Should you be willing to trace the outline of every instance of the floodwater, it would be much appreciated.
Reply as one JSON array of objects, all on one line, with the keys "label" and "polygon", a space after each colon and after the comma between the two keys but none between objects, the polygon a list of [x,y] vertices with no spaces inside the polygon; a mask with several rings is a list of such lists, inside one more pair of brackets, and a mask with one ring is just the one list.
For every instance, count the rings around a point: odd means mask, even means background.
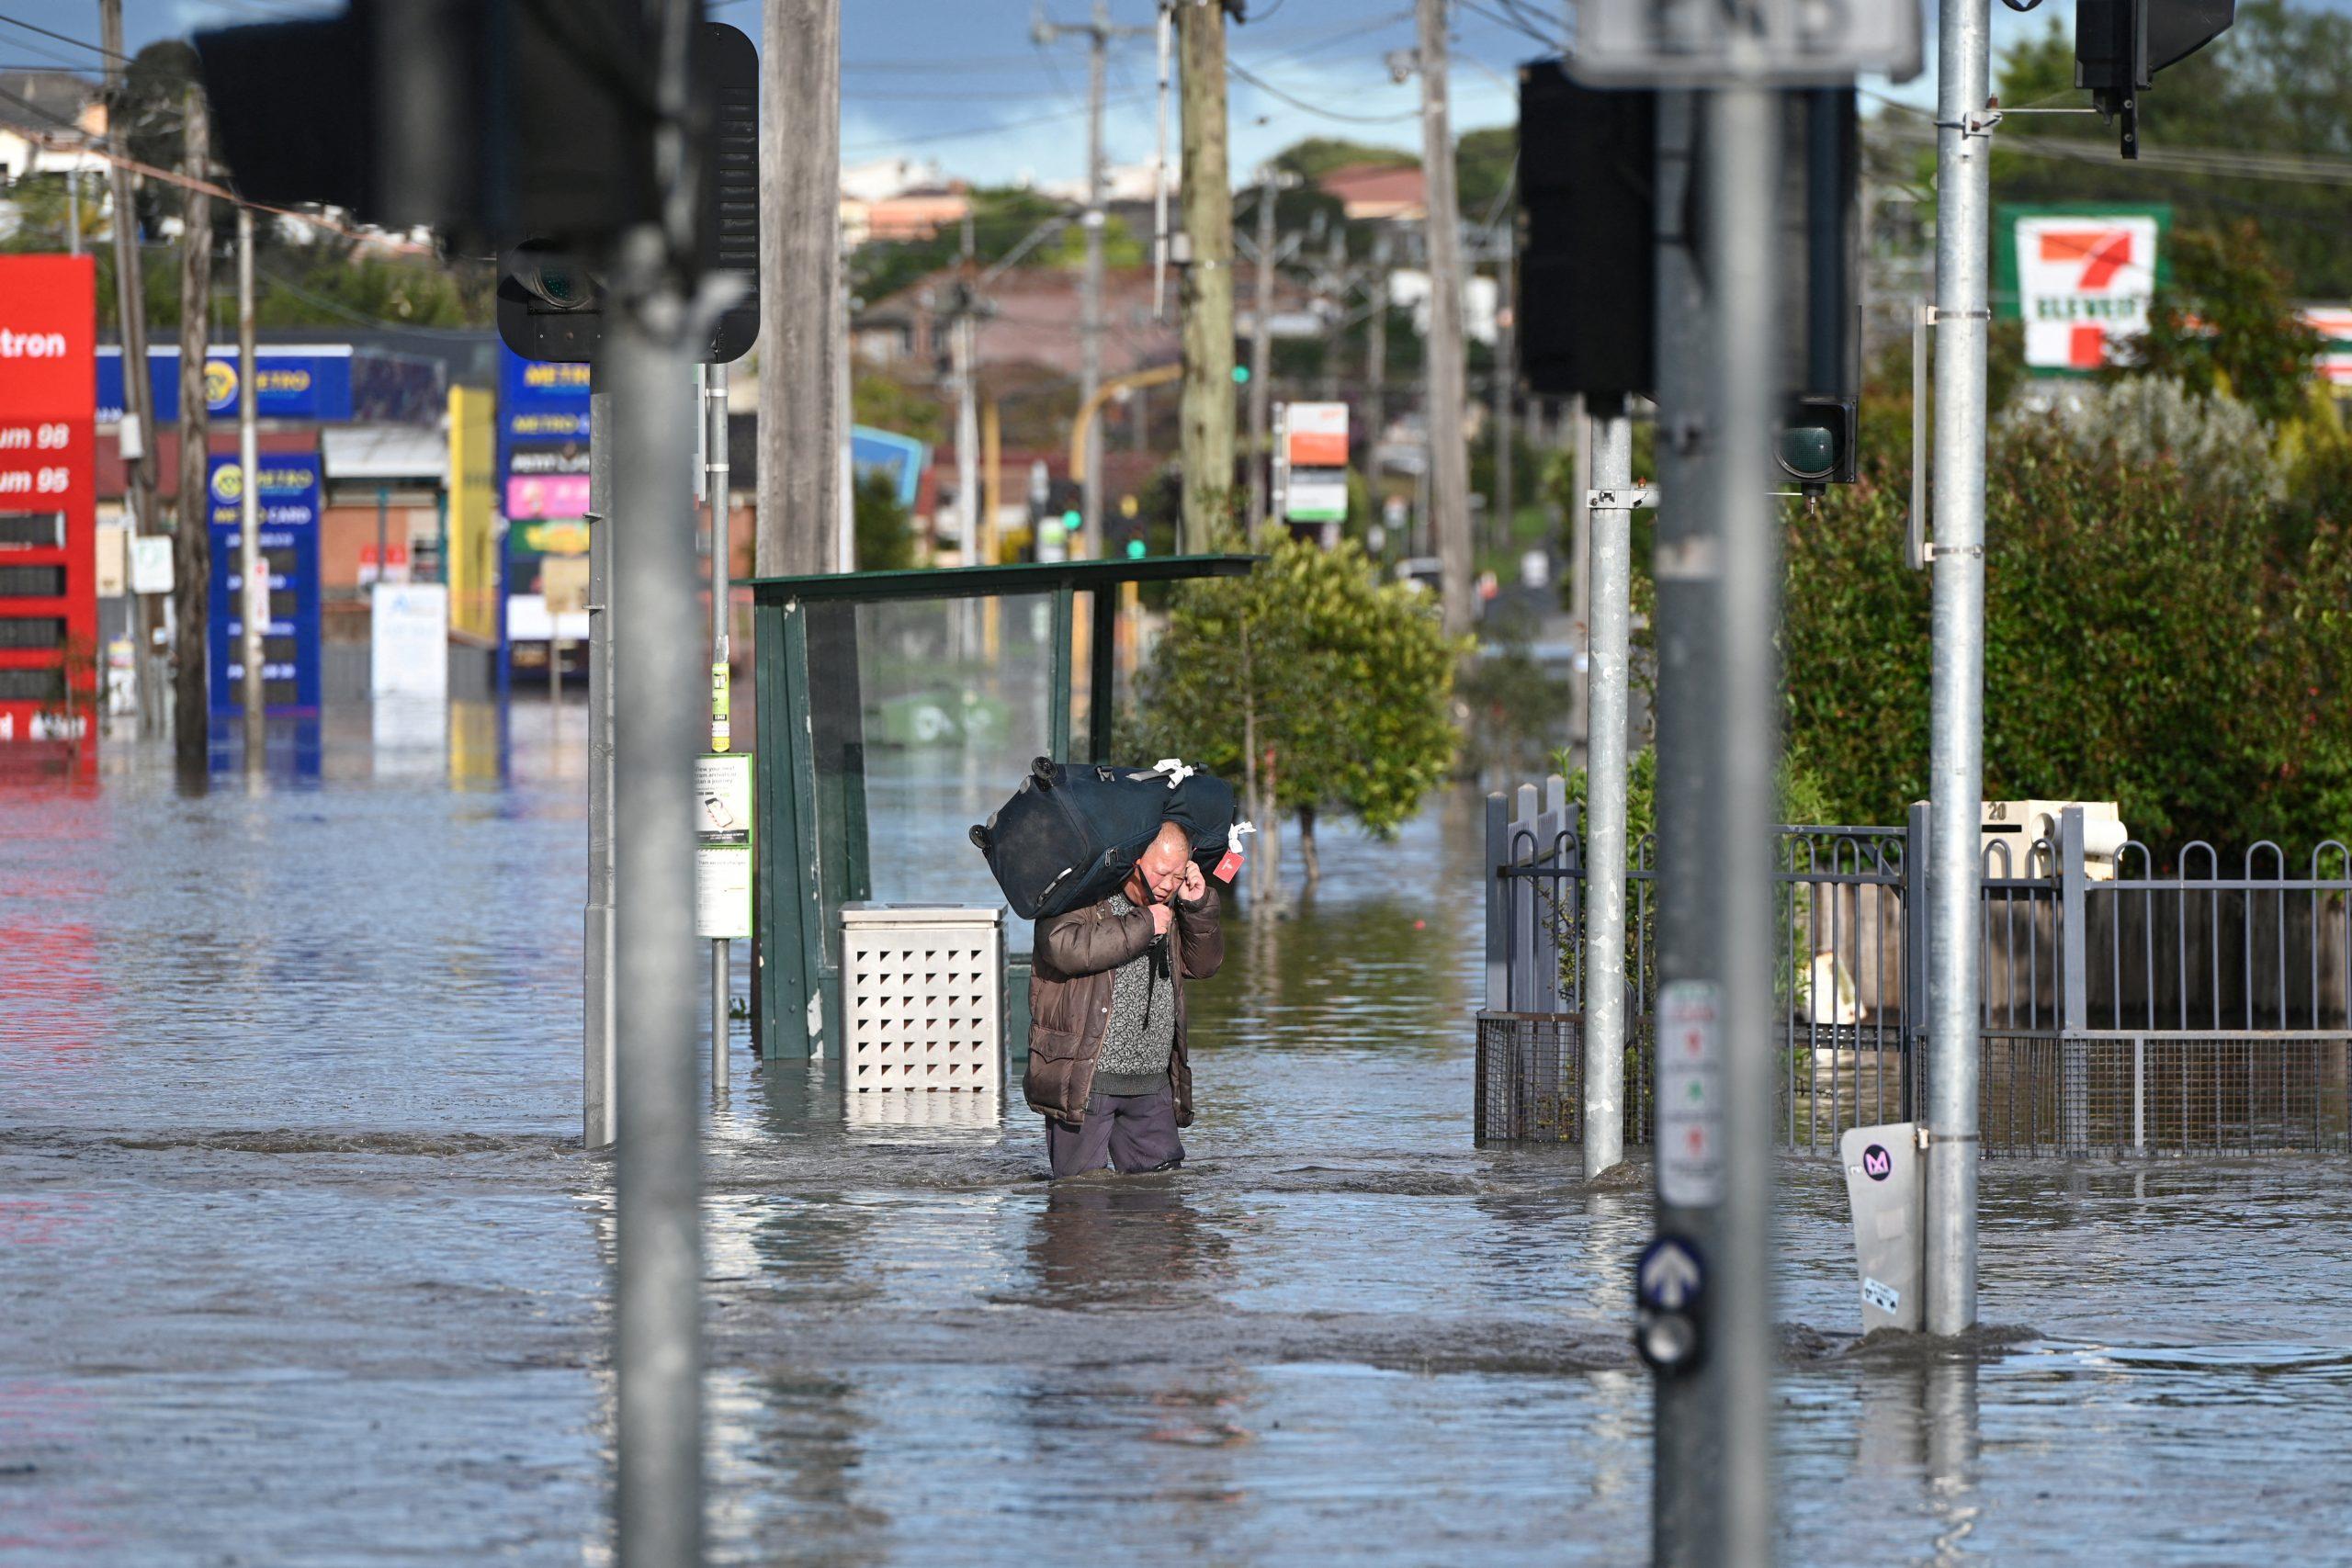
[{"label": "floodwater", "polygon": [[[581,709],[516,706],[503,770],[492,717],[461,713],[453,745],[330,730],[309,775],[180,797],[159,754],[112,746],[96,792],[0,791],[0,1564],[598,1562],[609,1560],[611,1165],[578,1146]],[[851,1117],[823,1067],[756,1068],[739,1037],[735,1094],[712,1120],[707,1227],[713,1558],[727,1562],[1643,1562],[1647,1556],[1649,1383],[1625,1348],[1630,1260],[1648,1225],[1645,1179],[1581,1186],[1572,1159],[1471,1146],[1469,1054],[1479,927],[1477,803],[1442,799],[1388,846],[1327,830],[1325,886],[1290,919],[1234,921],[1226,974],[1195,992],[1200,1117],[1180,1175],[1047,1185],[1033,1119],[933,1129]],[[1778,1450],[1784,1563],[2318,1562],[2352,1556],[2352,1270],[2342,1160],[2116,1167],[1991,1164],[1984,1173],[1985,1318],[2018,1330],[1975,1354],[1860,1346],[1841,1178],[1826,1164],[1783,1165],[1781,1316],[1791,1325]],[[895,784],[877,760],[877,836]]]}]

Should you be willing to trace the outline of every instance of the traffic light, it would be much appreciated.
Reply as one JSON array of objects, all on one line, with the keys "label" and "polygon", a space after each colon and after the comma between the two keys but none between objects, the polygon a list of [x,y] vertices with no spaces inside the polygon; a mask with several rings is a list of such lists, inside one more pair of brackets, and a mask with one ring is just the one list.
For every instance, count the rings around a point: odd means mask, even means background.
[{"label": "traffic light", "polygon": [[219,141],[241,195],[267,202],[326,202],[385,227],[430,226],[461,247],[485,249],[533,235],[561,244],[601,241],[657,215],[659,197],[650,152],[655,54],[648,8],[630,0],[583,0],[559,7],[520,0],[352,0],[339,17],[234,27],[198,34],[195,39]]},{"label": "traffic light", "polygon": [[2105,118],[2120,120],[2120,153],[2127,161],[2138,158],[2137,94],[2151,86],[2153,76],[2203,47],[2233,24],[2235,0],[2076,0],[2075,85],[2091,90],[2093,104]]},{"label": "traffic light", "polygon": [[1591,89],[1574,81],[1556,60],[1522,66],[1521,74],[1519,189],[1524,225],[1515,317],[1527,387],[1533,392],[1602,400],[1655,393],[1656,91]]},{"label": "traffic light", "polygon": [[[502,335],[519,353],[543,361],[591,359],[601,328],[600,257],[625,229],[658,219],[660,195],[652,161],[655,53],[648,8],[633,0],[352,0],[340,17],[237,27],[198,34],[196,44],[220,148],[239,194],[262,202],[326,204],[385,227],[431,226],[454,248],[501,253],[498,311]],[[716,326],[702,358],[727,361],[746,352],[757,329],[757,55],[741,31],[695,18],[689,102],[703,177],[691,271],[740,274],[744,292]]]},{"label": "traffic light", "polygon": [[1251,372],[1249,367],[1245,364],[1237,363],[1233,367],[1230,377],[1236,385],[1246,385],[1250,378]]},{"label": "traffic light", "polygon": [[[697,220],[697,247],[707,268],[739,276],[742,292],[718,320],[698,356],[706,363],[726,363],[741,356],[756,338],[759,326],[758,91],[756,51],[745,34],[724,24],[706,23],[693,62],[695,91],[708,110],[702,125],[704,181]],[[604,289],[585,254],[544,238],[532,238],[502,254],[496,295],[497,321],[503,341],[526,359],[564,362],[592,362],[601,337]]]},{"label": "traffic light", "polygon": [[1817,495],[1828,483],[1853,484],[1857,476],[1857,404],[1853,398],[1806,395],[1793,399],[1785,421],[1775,439],[1775,456],[1780,470],[1807,495]]}]

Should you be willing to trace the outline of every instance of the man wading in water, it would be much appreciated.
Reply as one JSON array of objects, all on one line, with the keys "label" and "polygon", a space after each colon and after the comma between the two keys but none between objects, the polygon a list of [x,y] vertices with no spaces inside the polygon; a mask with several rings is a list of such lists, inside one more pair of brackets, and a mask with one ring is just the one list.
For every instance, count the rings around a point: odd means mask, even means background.
[{"label": "man wading in water", "polygon": [[1223,960],[1218,897],[1192,859],[1190,838],[1177,823],[1166,823],[1121,889],[1098,904],[1039,921],[1035,929],[1026,1099],[1046,1119],[1046,1144],[1055,1178],[1110,1167],[1124,1173],[1173,1168],[1185,1157],[1177,1130],[1193,1121],[1192,1079],[1186,1054],[1184,982],[1213,976]]}]

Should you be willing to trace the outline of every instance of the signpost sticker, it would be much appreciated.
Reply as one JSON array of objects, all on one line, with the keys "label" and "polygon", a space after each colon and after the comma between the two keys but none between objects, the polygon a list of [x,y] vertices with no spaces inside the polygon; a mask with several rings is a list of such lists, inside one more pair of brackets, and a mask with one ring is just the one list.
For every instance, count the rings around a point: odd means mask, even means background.
[{"label": "signpost sticker", "polygon": [[1721,987],[1711,981],[1675,981],[1660,988],[1657,1022],[1658,1094],[1657,1111],[1657,1186],[1661,1201],[1673,1207],[1701,1207],[1720,1204],[1724,1198]]},{"label": "signpost sticker", "polygon": [[1884,1181],[1892,1172],[1892,1156],[1883,1145],[1873,1143],[1864,1150],[1861,1164],[1864,1174],[1873,1181]]},{"label": "signpost sticker", "polygon": [[1873,1278],[1865,1277],[1861,1283],[1862,1295],[1867,1303],[1881,1312],[1893,1315],[1899,1312],[1901,1297],[1897,1290]]}]

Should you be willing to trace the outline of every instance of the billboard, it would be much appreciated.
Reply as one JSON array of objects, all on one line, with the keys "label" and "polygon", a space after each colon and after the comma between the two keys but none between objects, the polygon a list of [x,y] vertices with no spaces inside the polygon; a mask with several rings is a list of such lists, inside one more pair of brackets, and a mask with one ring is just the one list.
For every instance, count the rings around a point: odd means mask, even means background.
[{"label": "billboard", "polygon": [[2030,371],[2053,375],[2087,375],[2102,367],[2120,343],[2145,332],[2154,288],[2165,278],[2161,245],[2170,217],[2168,207],[2067,204],[2034,207],[2012,206],[1999,209],[1996,299],[1998,314],[2024,321],[2024,358]]},{"label": "billboard", "polygon": [[94,432],[96,310],[96,265],[88,256],[0,255],[0,742],[94,740],[97,682]]},{"label": "billboard", "polygon": [[[263,629],[264,701],[271,716],[315,716],[320,705],[322,652],[319,558],[322,464],[317,453],[263,453],[258,460],[260,551],[269,579],[270,621]],[[241,562],[244,469],[233,454],[213,454],[209,460],[208,491],[211,559],[208,641],[210,705],[216,715],[236,713],[241,704],[243,580]]]},{"label": "billboard", "polygon": [[[256,411],[259,419],[344,423],[354,419],[353,350],[349,344],[326,345],[263,345],[255,351]],[[239,412],[243,370],[234,346],[208,352],[205,372],[206,402],[211,415],[233,417]],[[150,381],[157,426],[176,423],[180,417],[180,355],[177,346],[153,346],[149,350]],[[96,409],[98,423],[119,422],[125,402],[121,348],[110,345],[98,350]]]},{"label": "billboard", "polygon": [[501,513],[508,521],[503,567],[502,643],[585,638],[587,613],[549,604],[544,561],[551,557],[586,556],[590,491],[590,366],[526,360],[500,344],[495,495]]}]

